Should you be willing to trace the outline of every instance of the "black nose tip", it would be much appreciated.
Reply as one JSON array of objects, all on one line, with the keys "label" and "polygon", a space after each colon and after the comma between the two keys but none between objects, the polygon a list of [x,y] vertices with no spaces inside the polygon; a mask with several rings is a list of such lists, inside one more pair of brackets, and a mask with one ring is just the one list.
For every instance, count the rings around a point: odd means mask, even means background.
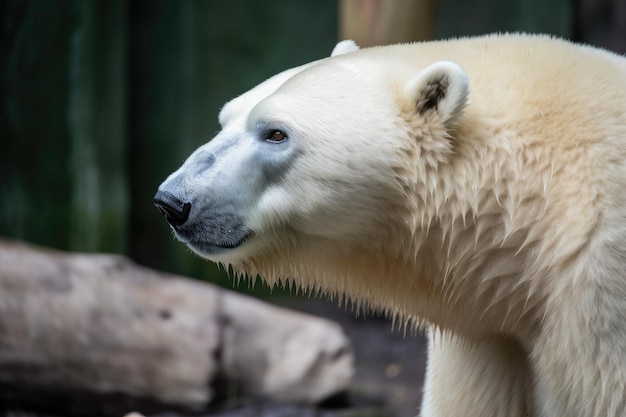
[{"label": "black nose tip", "polygon": [[187,202],[183,202],[170,193],[158,190],[154,198],[154,204],[165,216],[169,224],[174,227],[179,227],[185,223],[189,216],[191,208],[191,203]]}]

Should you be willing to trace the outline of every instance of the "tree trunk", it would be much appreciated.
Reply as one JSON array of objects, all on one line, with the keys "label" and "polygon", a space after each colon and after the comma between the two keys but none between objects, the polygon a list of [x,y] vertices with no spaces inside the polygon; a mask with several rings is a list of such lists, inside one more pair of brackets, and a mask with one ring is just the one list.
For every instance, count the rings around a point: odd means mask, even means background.
[{"label": "tree trunk", "polygon": [[216,382],[225,382],[218,390],[225,393],[281,402],[317,402],[346,388],[352,374],[352,354],[348,341],[339,327],[331,322],[278,308],[213,286],[140,267],[120,256],[104,255],[66,254],[0,240],[0,403],[72,415],[120,415],[131,410],[147,412],[163,410],[163,406],[200,411],[214,400]]}]

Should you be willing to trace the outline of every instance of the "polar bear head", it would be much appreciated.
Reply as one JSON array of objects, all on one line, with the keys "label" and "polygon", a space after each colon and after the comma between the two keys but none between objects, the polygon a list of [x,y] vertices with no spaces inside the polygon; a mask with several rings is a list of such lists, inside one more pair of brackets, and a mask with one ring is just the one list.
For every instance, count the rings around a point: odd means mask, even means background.
[{"label": "polar bear head", "polygon": [[407,226],[423,217],[419,212],[420,197],[414,192],[416,187],[429,181],[427,172],[447,159],[453,150],[452,133],[462,114],[468,93],[468,79],[462,68],[449,61],[432,62],[418,68],[403,61],[358,49],[351,41],[337,44],[331,57],[282,72],[226,104],[219,114],[221,130],[214,138],[191,154],[184,164],[161,184],[155,197],[155,204],[165,215],[176,237],[200,256],[266,277],[295,276],[306,269],[314,281],[315,270],[320,270],[333,259],[349,268],[351,257],[384,252],[399,255]]}]

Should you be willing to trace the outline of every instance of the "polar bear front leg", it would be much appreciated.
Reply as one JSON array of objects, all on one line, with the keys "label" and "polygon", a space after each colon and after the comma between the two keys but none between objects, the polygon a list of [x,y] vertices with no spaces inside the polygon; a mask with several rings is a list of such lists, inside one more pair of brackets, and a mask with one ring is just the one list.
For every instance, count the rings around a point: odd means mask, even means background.
[{"label": "polar bear front leg", "polygon": [[471,342],[450,333],[430,329],[429,336],[429,351],[424,394],[421,413],[421,417],[519,417],[531,415],[529,408],[531,397],[531,380],[525,353],[519,344],[513,340],[504,338],[496,338],[485,340],[479,343]]},{"label": "polar bear front leg", "polygon": [[[611,277],[604,276],[593,282],[561,292],[563,302],[550,309],[544,319],[542,331],[535,343],[531,354],[536,384],[537,416],[595,417],[626,417],[626,304],[623,297],[626,292],[623,275],[619,275],[614,289],[610,287]],[[616,266],[618,274],[624,273]],[[605,259],[610,250],[605,250]],[[604,287],[595,283],[600,282]]]}]

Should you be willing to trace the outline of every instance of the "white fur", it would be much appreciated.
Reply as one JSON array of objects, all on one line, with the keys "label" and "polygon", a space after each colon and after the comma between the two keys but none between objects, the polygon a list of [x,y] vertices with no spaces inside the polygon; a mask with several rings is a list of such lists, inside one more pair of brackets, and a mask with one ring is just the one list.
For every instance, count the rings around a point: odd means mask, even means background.
[{"label": "white fur", "polygon": [[439,61],[429,66],[422,71],[412,80],[407,84],[405,94],[409,97],[414,97],[415,104],[419,106],[425,104],[418,101],[425,95],[425,91],[439,88],[445,90],[445,97],[438,101],[436,110],[443,122],[449,126],[454,124],[461,115],[469,93],[469,80],[466,73],[457,64],[447,61]]},{"label": "white fur", "polygon": [[[167,192],[193,204],[192,220],[199,230],[197,238],[228,237],[230,227],[253,231],[245,242],[234,249],[198,252],[209,259],[231,265],[239,274],[260,275],[272,284],[292,281],[301,289],[352,299],[357,307],[370,306],[430,330],[429,360],[422,412],[423,417],[463,416],[602,417],[626,416],[626,103],[626,58],[547,37],[504,35],[354,50],[352,44],[339,44],[331,57],[280,74],[227,104],[220,115],[223,131],[195,154],[160,187]],[[263,135],[276,129],[286,132],[286,139],[279,144],[267,142]],[[214,165],[201,169],[208,155],[217,156]],[[213,214],[214,207],[226,209],[227,217]]]},{"label": "white fur", "polygon": [[331,56],[337,56],[352,52],[353,52],[359,49],[359,48],[356,43],[352,40],[345,40],[336,44],[331,54]]}]

